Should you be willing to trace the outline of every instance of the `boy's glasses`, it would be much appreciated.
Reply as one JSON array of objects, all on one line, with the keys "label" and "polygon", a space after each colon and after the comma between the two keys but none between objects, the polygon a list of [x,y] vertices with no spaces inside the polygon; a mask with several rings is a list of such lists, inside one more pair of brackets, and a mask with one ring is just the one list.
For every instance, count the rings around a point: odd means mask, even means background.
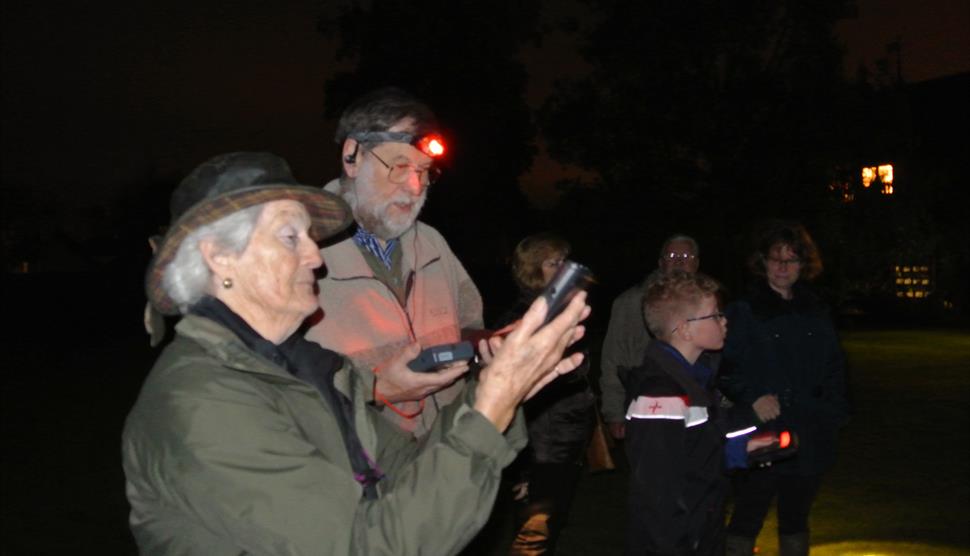
[{"label": "boy's glasses", "polygon": [[[699,321],[711,319],[715,319],[719,322],[726,321],[726,315],[722,312],[717,312],[704,316],[684,319],[684,322],[687,323],[695,321]],[[679,325],[673,329],[670,333],[676,332],[680,327]]]},{"label": "boy's glasses", "polygon": [[698,317],[685,319],[686,322],[690,322],[711,319],[722,320],[726,319],[726,315],[722,312],[717,312],[704,316]]}]

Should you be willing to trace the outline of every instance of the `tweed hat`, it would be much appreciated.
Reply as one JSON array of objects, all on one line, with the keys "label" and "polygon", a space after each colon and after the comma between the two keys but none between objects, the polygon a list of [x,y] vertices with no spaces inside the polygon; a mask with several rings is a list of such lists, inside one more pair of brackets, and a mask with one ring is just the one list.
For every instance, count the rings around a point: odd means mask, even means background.
[{"label": "tweed hat", "polygon": [[196,167],[174,190],[171,200],[172,223],[160,243],[146,274],[146,293],[151,304],[161,313],[172,315],[179,313],[179,307],[162,288],[162,279],[167,268],[174,258],[183,240],[195,230],[245,208],[277,200],[294,200],[304,205],[311,219],[310,235],[319,242],[344,230],[353,220],[349,207],[340,197],[319,188],[302,185],[296,182],[286,161],[277,155],[263,152],[235,152],[217,156]]}]

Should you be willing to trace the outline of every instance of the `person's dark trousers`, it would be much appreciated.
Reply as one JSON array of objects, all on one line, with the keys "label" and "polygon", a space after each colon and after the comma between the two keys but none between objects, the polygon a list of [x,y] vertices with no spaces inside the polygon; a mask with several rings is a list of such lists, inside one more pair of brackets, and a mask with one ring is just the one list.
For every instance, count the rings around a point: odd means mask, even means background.
[{"label": "person's dark trousers", "polygon": [[567,522],[569,510],[573,500],[582,467],[572,463],[536,463],[530,469],[527,502],[524,506],[515,538],[509,553],[513,555],[526,555],[553,554],[560,534]]},{"label": "person's dark trousers", "polygon": [[704,509],[707,514],[695,553],[698,556],[719,556],[725,554],[725,538],[726,500],[728,487],[726,482],[721,482],[717,488],[710,491],[704,504]]},{"label": "person's dark trousers", "polygon": [[757,538],[773,499],[777,496],[778,502],[778,536],[796,535],[808,532],[808,516],[820,484],[820,475],[801,476],[776,474],[769,468],[756,468],[736,473],[732,478],[734,507],[728,528],[728,535],[753,539]]}]

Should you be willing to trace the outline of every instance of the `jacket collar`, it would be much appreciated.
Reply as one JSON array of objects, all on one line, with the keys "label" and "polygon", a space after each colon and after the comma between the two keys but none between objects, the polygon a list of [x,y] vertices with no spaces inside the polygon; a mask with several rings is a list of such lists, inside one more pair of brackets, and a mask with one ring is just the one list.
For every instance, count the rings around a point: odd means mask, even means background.
[{"label": "jacket collar", "polygon": [[[686,366],[687,362],[683,357],[671,352],[676,350],[660,340],[654,340],[648,344],[646,352],[647,361],[651,360],[657,365],[653,366],[679,384],[687,394],[689,399],[689,406],[709,406],[711,402],[711,397],[706,389],[702,387],[690,373]],[[645,368],[651,368],[647,364]]]},{"label": "jacket collar", "polygon": [[824,304],[809,285],[800,280],[794,284],[792,290],[793,296],[791,300],[786,300],[769,287],[766,280],[762,280],[752,285],[748,298],[753,313],[757,316],[763,318],[773,318],[794,313],[816,313],[825,311]]},{"label": "jacket collar", "polygon": [[[359,246],[350,237],[322,250],[324,262],[327,267],[327,277],[337,280],[342,280],[365,277],[374,278],[374,273],[364,258]],[[401,262],[403,271],[420,269],[441,257],[441,253],[435,245],[425,239],[421,229],[426,226],[417,220],[414,225],[399,238],[402,258]],[[340,260],[339,264],[331,266],[327,264],[328,259]]]},{"label": "jacket collar", "polygon": [[[231,331],[223,325],[211,319],[190,313],[184,316],[175,327],[179,334],[195,342],[209,354],[228,367],[240,371],[270,376],[303,385],[307,388],[315,389],[313,386],[294,376],[284,368],[261,356],[250,349]],[[349,398],[352,394],[351,369],[345,358],[343,364],[334,377],[334,384],[337,390]]]}]

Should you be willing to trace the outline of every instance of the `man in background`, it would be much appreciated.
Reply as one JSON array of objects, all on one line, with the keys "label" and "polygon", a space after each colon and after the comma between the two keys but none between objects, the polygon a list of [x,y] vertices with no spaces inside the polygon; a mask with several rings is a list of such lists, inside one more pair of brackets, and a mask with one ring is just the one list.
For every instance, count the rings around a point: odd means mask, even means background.
[{"label": "man in background", "polygon": [[676,234],[665,240],[659,253],[658,268],[647,276],[643,281],[620,294],[613,303],[607,331],[602,347],[600,384],[602,395],[602,413],[611,435],[614,439],[623,439],[625,435],[625,415],[624,398],[625,392],[622,380],[625,371],[642,365],[647,345],[651,340],[643,315],[643,297],[647,284],[664,274],[677,270],[697,273],[700,264],[698,244],[691,236]]}]

